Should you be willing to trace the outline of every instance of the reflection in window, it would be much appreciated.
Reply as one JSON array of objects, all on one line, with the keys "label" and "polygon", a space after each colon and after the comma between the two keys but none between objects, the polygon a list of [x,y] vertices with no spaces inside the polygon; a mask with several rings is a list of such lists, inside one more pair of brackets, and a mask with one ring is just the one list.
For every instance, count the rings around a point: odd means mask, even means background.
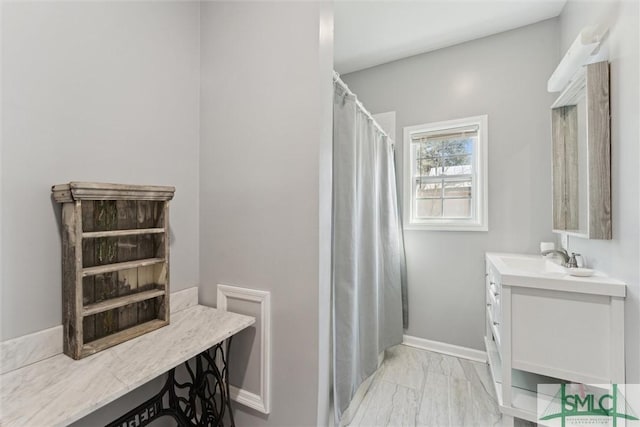
[{"label": "reflection in window", "polygon": [[450,218],[470,218],[472,214],[471,208],[473,172],[472,162],[475,144],[477,144],[478,133],[477,128],[464,130],[448,129],[443,133],[431,133],[415,135],[411,142],[415,153],[414,158],[416,159],[414,172],[415,186],[415,218],[423,218],[443,217]]}]

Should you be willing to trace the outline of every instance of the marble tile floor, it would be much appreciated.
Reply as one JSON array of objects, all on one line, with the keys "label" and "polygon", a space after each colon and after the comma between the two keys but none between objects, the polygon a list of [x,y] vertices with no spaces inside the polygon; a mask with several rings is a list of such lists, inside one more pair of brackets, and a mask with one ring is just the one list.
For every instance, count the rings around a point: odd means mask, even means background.
[{"label": "marble tile floor", "polygon": [[[487,364],[401,345],[387,349],[385,359],[349,426],[353,427],[414,426],[445,427],[457,427],[476,426],[480,427],[501,426],[502,420]],[[535,426],[535,424],[516,419],[515,427]]]}]

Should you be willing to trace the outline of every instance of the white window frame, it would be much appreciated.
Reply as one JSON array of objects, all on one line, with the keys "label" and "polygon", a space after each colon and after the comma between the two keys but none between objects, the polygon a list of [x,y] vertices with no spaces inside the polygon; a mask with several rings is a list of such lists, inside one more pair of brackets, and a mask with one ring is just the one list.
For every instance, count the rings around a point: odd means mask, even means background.
[{"label": "white window frame", "polygon": [[[477,116],[405,127],[403,138],[404,143],[403,148],[404,155],[403,168],[403,217],[404,229],[411,230],[467,231],[488,231],[488,115]],[[478,126],[478,134],[477,143],[474,147],[472,155],[472,216],[468,219],[438,218],[419,219],[414,217],[414,212],[415,194],[413,184],[413,156],[414,151],[410,145],[413,135],[427,132],[440,131],[469,126]]]}]

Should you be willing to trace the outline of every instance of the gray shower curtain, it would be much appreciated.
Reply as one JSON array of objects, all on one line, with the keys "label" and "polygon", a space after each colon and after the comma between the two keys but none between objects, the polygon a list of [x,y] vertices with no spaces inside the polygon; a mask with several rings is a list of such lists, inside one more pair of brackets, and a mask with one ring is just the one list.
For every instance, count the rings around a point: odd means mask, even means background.
[{"label": "gray shower curtain", "polygon": [[360,384],[378,368],[378,354],[390,346],[401,343],[403,331],[402,281],[404,254],[397,197],[393,146],[388,137],[378,130],[369,116],[360,108],[355,97],[338,81],[334,84],[333,183],[333,270],[332,281],[333,373],[333,395],[336,420],[338,424]]}]

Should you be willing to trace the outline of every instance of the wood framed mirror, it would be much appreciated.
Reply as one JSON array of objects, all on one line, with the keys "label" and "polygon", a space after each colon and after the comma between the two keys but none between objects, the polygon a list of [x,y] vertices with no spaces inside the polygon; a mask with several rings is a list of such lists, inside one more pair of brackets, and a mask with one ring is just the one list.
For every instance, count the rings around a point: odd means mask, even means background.
[{"label": "wood framed mirror", "polygon": [[611,239],[611,162],[609,90],[609,63],[604,61],[586,65],[580,69],[552,106],[553,176],[553,231],[593,239]]}]

